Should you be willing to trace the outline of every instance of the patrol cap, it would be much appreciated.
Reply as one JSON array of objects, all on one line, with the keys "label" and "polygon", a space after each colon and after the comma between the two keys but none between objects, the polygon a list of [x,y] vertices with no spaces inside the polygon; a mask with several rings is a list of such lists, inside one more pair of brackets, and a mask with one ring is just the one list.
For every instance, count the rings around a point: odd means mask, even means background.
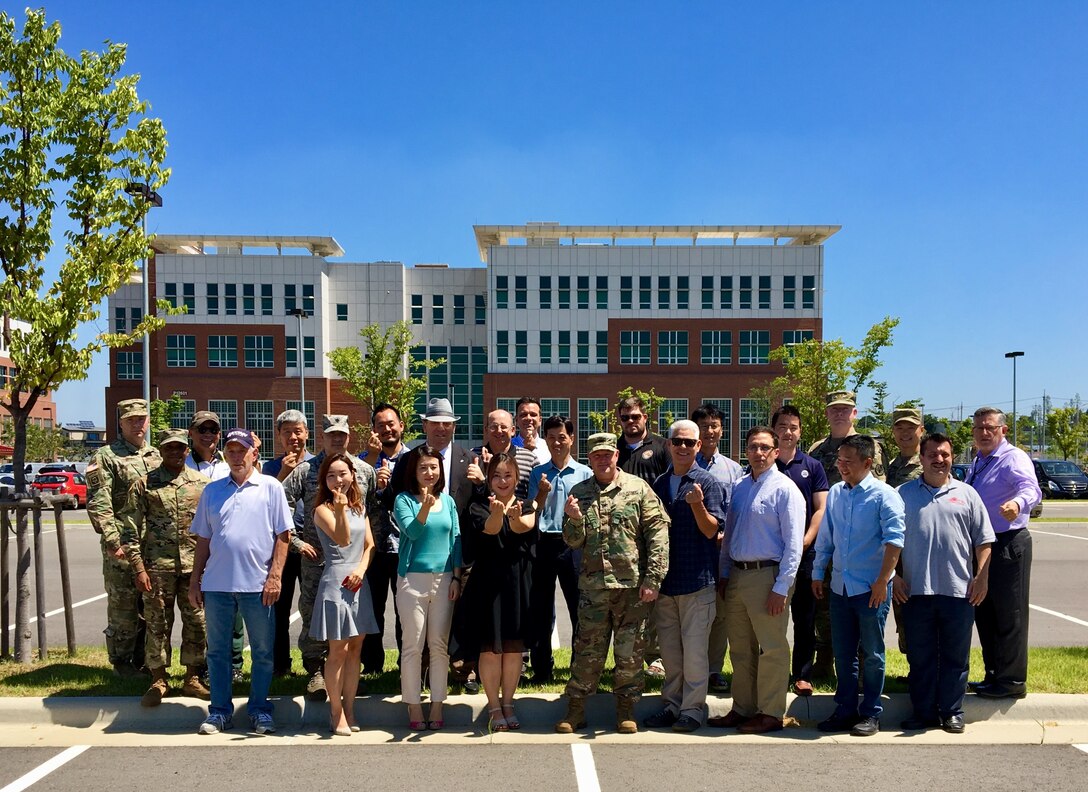
[{"label": "patrol cap", "polygon": [[828,393],[826,396],[826,407],[845,405],[856,408],[856,395],[854,391],[841,390]]},{"label": "patrol cap", "polygon": [[219,417],[215,412],[204,410],[195,413],[190,423],[190,427],[197,427],[206,422],[210,422],[221,428],[221,423]]},{"label": "patrol cap", "polygon": [[600,432],[590,436],[587,441],[587,454],[591,454],[595,452],[604,450],[613,451],[618,451],[616,434],[604,432]]},{"label": "patrol cap", "polygon": [[238,443],[249,449],[253,449],[255,447],[252,433],[247,429],[240,427],[236,427],[229,430],[227,433],[224,446],[228,445],[233,442]]},{"label": "patrol cap", "polygon": [[335,415],[327,414],[323,416],[323,433],[340,432],[350,434],[350,428],[348,422],[348,416],[339,414]]},{"label": "patrol cap", "polygon": [[919,426],[923,425],[922,415],[920,410],[916,408],[898,408],[893,411],[892,418],[892,422],[893,426],[901,421],[906,421]]},{"label": "patrol cap", "polygon": [[172,443],[188,444],[188,436],[184,429],[163,429],[158,433],[157,446],[161,448],[163,446]]},{"label": "patrol cap", "polygon": [[149,412],[146,400],[138,398],[132,399],[123,400],[118,403],[119,418],[124,419],[129,417],[148,416]]}]

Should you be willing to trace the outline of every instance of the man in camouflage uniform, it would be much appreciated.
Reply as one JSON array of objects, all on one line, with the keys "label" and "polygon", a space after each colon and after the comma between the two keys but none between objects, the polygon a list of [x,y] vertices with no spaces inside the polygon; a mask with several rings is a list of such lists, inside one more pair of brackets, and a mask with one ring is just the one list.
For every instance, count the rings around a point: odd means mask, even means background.
[{"label": "man in camouflage uniform", "polygon": [[141,604],[130,565],[122,548],[120,523],[117,516],[125,505],[131,485],[161,463],[159,452],[145,443],[149,420],[148,405],[142,398],[119,401],[118,412],[121,436],[110,445],[98,451],[86,471],[88,490],[87,512],[95,531],[101,534],[104,585],[107,596],[107,627],[104,632],[110,661],[117,675],[123,677],[138,676],[144,660],[144,621],[140,612]]},{"label": "man in camouflage uniform", "polygon": [[152,675],[151,686],[140,701],[143,706],[158,706],[168,691],[167,655],[175,600],[182,616],[181,662],[186,666],[182,694],[207,700],[210,694],[199,678],[205,664],[206,636],[203,610],[192,606],[188,596],[196,542],[189,529],[198,501],[209,479],[186,465],[188,450],[186,433],[178,428],[161,431],[157,442],[163,464],[132,484],[124,510],[120,513],[123,546],[134,574],[137,588],[142,594],[147,625],[146,664]]},{"label": "man in camouflage uniform", "polygon": [[[843,480],[837,466],[838,450],[846,438],[857,433],[854,424],[857,417],[856,394],[851,391],[833,391],[826,395],[825,413],[829,423],[830,431],[829,435],[812,444],[808,451],[824,468],[829,487]],[[829,598],[817,600],[815,624],[816,659],[812,667],[812,677],[819,679],[829,679],[834,677],[829,606]],[[880,481],[885,481],[886,460],[882,445],[878,438],[874,438],[875,452],[870,473]]]},{"label": "man in camouflage uniform", "polygon": [[[921,411],[915,408],[901,407],[893,411],[892,434],[900,453],[888,464],[886,483],[894,488],[920,477],[923,473],[920,455],[920,447],[921,439],[925,432]],[[902,604],[893,598],[892,608],[897,630],[899,650],[905,655],[907,646]],[[896,569],[897,575],[902,575],[902,559]]]},{"label": "man in camouflage uniform", "polygon": [[617,707],[617,731],[628,734],[637,732],[633,711],[644,687],[643,658],[647,618],[668,568],[669,551],[668,534],[670,520],[657,496],[641,478],[618,469],[617,437],[609,432],[591,435],[587,445],[592,477],[574,486],[564,508],[563,537],[570,547],[583,550],[579,582],[578,631],[574,641],[571,677],[566,689],[568,700],[567,716],[555,725],[558,733],[570,733],[585,726],[585,699],[595,692],[612,638],[615,664],[613,688]]},{"label": "man in camouflage uniform", "polygon": [[292,530],[291,551],[301,553],[298,606],[302,622],[299,644],[304,668],[309,677],[306,694],[309,701],[322,702],[327,698],[323,670],[329,644],[309,637],[310,623],[319,582],[323,571],[323,562],[321,546],[313,520],[314,503],[318,488],[318,474],[326,455],[337,453],[345,453],[352,457],[357,479],[368,514],[375,505],[376,479],[374,469],[347,450],[350,433],[347,415],[324,415],[323,420],[324,449],[318,455],[297,465],[283,483],[290,508],[293,512],[299,500],[304,504],[305,522],[300,536]]}]

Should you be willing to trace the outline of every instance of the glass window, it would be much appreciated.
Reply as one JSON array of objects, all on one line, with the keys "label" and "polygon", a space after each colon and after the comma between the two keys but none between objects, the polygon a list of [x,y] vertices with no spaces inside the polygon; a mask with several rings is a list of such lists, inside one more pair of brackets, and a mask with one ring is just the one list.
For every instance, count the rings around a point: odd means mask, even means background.
[{"label": "glass window", "polygon": [[196,313],[195,304],[195,284],[191,283],[183,283],[183,305],[185,306],[187,314],[192,315]]},{"label": "glass window", "polygon": [[620,308],[627,310],[632,309],[633,305],[633,278],[630,276],[621,276],[620,281]]},{"label": "glass window", "polygon": [[272,284],[261,284],[261,316],[273,316],[273,288]]},{"label": "glass window", "polygon": [[348,321],[348,304],[336,304],[336,317],[337,321]]},{"label": "glass window", "polygon": [[714,280],[713,276],[701,276],[701,308],[705,310],[712,310],[714,307]]},{"label": "glass window", "polygon": [[496,363],[509,363],[509,332],[504,330],[496,331]]},{"label": "glass window", "polygon": [[621,338],[620,363],[624,365],[646,365],[650,363],[650,331],[621,331]]},{"label": "glass window", "polygon": [[802,276],[802,309],[813,309],[815,306],[815,276],[810,275]]},{"label": "glass window", "polygon": [[486,295],[482,294],[477,294],[475,297],[475,325],[486,325]]},{"label": "glass window", "polygon": [[274,417],[273,402],[269,400],[245,400],[245,427],[258,435],[262,444],[262,449],[275,449],[274,426]]},{"label": "glass window", "polygon": [[586,450],[589,436],[597,432],[607,430],[609,408],[607,399],[592,398],[584,399],[580,397],[577,401],[577,447],[575,451],[579,459],[585,463],[587,456]]},{"label": "glass window", "polygon": [[558,275],[558,309],[570,309],[571,305],[571,285],[570,276]]},{"label": "glass window", "polygon": [[596,307],[599,309],[608,309],[609,292],[608,276],[596,276]]},{"label": "glass window", "polygon": [[[305,368],[311,369],[315,367],[316,363],[315,336],[303,336],[303,357]],[[297,336],[291,335],[285,336],[285,364],[287,368],[297,368],[297,345],[298,341]]]},{"label": "glass window", "polygon": [[756,399],[740,398],[739,403],[739,431],[741,458],[746,460],[746,445],[744,439],[747,432],[753,427],[767,423],[771,417],[764,413],[761,401]]},{"label": "glass window", "polygon": [[759,289],[758,296],[758,305],[760,309],[771,309],[771,276],[761,276],[758,279],[758,285]]},{"label": "glass window", "polygon": [[237,295],[237,284],[232,283],[224,284],[224,314],[232,316],[237,315],[238,310]]},{"label": "glass window", "polygon": [[178,306],[178,297],[177,284],[168,282],[169,283],[164,283],[164,298],[172,307],[177,308]]},{"label": "glass window", "polygon": [[752,276],[740,276],[740,287],[739,308],[742,310],[752,308]]},{"label": "glass window", "polygon": [[551,276],[539,276],[539,304],[541,309],[547,310],[552,308],[552,280]]},{"label": "glass window", "polygon": [[596,356],[596,360],[597,364],[608,364],[608,336],[607,331],[597,331]]},{"label": "glass window", "polygon": [[236,400],[208,400],[208,409],[218,415],[224,435],[230,428],[238,426],[238,404]]},{"label": "glass window", "polygon": [[639,276],[639,305],[641,310],[648,310],[652,308],[652,276]]},{"label": "glass window", "polygon": [[411,294],[411,323],[415,325],[421,325],[423,321],[423,294]]},{"label": "glass window", "polygon": [[684,365],[688,363],[688,331],[658,331],[658,365]]},{"label": "glass window", "polygon": [[315,288],[313,284],[303,284],[302,289],[303,301],[302,308],[309,316],[315,316]]},{"label": "glass window", "polygon": [[504,309],[508,308],[509,290],[509,277],[504,275],[500,275],[496,277],[495,304],[497,309]]},{"label": "glass window", "polygon": [[284,301],[285,313],[289,315],[293,314],[298,309],[297,286],[294,284],[284,284]]},{"label": "glass window", "polygon": [[117,352],[116,362],[117,368],[117,378],[120,380],[141,380],[143,372],[142,359],[142,352],[138,351]]},{"label": "glass window", "polygon": [[167,335],[167,367],[174,367],[185,368],[196,367],[195,340],[195,335]]},{"label": "glass window", "polygon": [[738,363],[742,365],[760,365],[768,363],[769,348],[770,344],[769,338],[770,334],[767,330],[759,331],[740,331],[740,346],[738,358]]},{"label": "glass window", "polygon": [[732,400],[719,398],[704,398],[701,402],[715,405],[722,412],[722,436],[719,442],[718,451],[726,456],[731,456],[731,446],[732,434],[731,430],[732,408]]},{"label": "glass window", "polygon": [[577,331],[577,362],[580,364],[586,364],[590,363],[590,347],[589,340],[590,336],[589,331]]},{"label": "glass window", "polygon": [[577,276],[577,303],[579,309],[589,309],[589,276]]},{"label": "glass window", "polygon": [[558,364],[569,364],[571,361],[571,335],[569,330],[560,330],[558,333]]},{"label": "glass window", "polygon": [[523,309],[527,308],[527,276],[515,276],[515,309]]},{"label": "glass window", "polygon": [[701,331],[701,363],[705,365],[727,365],[731,363],[732,349],[731,331]]},{"label": "glass window", "polygon": [[274,368],[274,341],[273,336],[244,336],[244,356],[246,368]]},{"label": "glass window", "polygon": [[171,428],[188,430],[196,410],[196,404],[195,400],[182,400],[180,410],[171,416]]},{"label": "glass window", "polygon": [[462,294],[456,294],[453,296],[454,306],[454,325],[465,325],[465,296]]},{"label": "glass window", "polygon": [[299,410],[305,415],[308,427],[311,437],[315,436],[315,402],[308,400],[305,403],[305,408],[302,407],[300,401],[296,400],[286,400],[286,410]]},{"label": "glass window", "polygon": [[114,332],[121,333],[126,332],[127,314],[125,307],[115,307]]},{"label": "glass window", "polygon": [[552,335],[551,331],[540,331],[540,364],[552,364]]},{"label": "glass window", "polygon": [[669,276],[658,276],[658,308],[663,310],[671,307],[671,289]]},{"label": "glass window", "polygon": [[218,315],[220,307],[219,298],[219,283],[206,283],[206,293],[207,315]]},{"label": "glass window", "polygon": [[671,399],[667,398],[662,400],[658,410],[657,423],[661,434],[665,434],[669,426],[675,421],[689,418],[688,399]]},{"label": "glass window", "polygon": [[689,309],[690,305],[690,280],[688,276],[677,276],[677,308],[683,310]]},{"label": "glass window", "polygon": [[731,310],[733,303],[733,281],[732,276],[720,276],[719,308]]},{"label": "glass window", "polygon": [[442,325],[444,322],[444,295],[440,294],[432,295],[432,324],[437,325]]},{"label": "glass window", "polygon": [[570,398],[543,398],[541,401],[541,409],[542,419],[555,415],[570,417]]},{"label": "glass window", "polygon": [[796,309],[796,276],[791,275],[783,276],[783,309]]},{"label": "glass window", "polygon": [[248,316],[256,316],[255,284],[249,283],[243,284],[243,315]]},{"label": "glass window", "polygon": [[515,364],[527,364],[527,350],[528,346],[527,337],[527,331],[519,330],[515,330]]},{"label": "glass window", "polygon": [[814,339],[814,332],[811,330],[788,330],[783,332],[783,345],[791,345]]},{"label": "glass window", "polygon": [[237,342],[237,336],[222,335],[208,336],[208,367],[213,368],[234,368],[238,366]]}]

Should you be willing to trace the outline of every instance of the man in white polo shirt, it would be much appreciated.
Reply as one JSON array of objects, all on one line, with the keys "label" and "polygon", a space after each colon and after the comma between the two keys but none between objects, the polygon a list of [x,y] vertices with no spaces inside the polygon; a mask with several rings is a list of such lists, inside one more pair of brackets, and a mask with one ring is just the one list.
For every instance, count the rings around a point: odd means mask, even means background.
[{"label": "man in white polo shirt", "polygon": [[232,728],[231,634],[235,613],[240,611],[250,638],[252,653],[251,691],[247,709],[255,733],[263,734],[275,731],[268,694],[273,672],[274,605],[280,594],[282,569],[286,558],[292,520],[283,487],[278,480],[255,471],[256,453],[254,435],[242,427],[227,432],[225,454],[231,476],[211,482],[201,496],[190,530],[198,538],[189,594],[193,606],[204,607],[208,641],[207,658],[211,691],[210,713],[200,726],[199,734],[213,734]]}]

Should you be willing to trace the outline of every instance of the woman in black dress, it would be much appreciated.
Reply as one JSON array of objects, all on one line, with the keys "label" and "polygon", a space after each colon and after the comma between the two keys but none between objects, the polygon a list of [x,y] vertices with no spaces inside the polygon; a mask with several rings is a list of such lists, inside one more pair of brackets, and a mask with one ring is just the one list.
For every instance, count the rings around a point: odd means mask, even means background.
[{"label": "woman in black dress", "polygon": [[521,728],[513,708],[513,697],[522,671],[522,655],[529,636],[531,561],[536,536],[535,519],[530,508],[516,499],[515,490],[519,480],[519,470],[513,455],[502,453],[492,456],[487,468],[488,496],[478,498],[470,507],[470,529],[475,533],[476,559],[466,592],[466,606],[478,630],[480,676],[488,701],[491,728],[496,731]]}]

